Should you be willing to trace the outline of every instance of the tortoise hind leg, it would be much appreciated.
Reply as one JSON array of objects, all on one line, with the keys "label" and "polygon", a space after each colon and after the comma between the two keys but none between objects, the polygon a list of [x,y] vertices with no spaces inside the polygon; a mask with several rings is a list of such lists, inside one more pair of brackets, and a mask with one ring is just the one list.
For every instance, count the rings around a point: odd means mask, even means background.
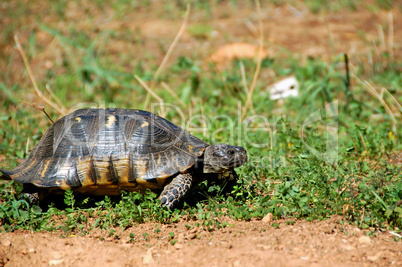
[{"label": "tortoise hind leg", "polygon": [[184,199],[192,186],[193,178],[191,174],[185,173],[187,174],[180,174],[175,177],[164,189],[158,198],[161,200],[163,206],[167,206],[171,211],[178,205],[183,202]]},{"label": "tortoise hind leg", "polygon": [[19,199],[25,199],[29,200],[30,204],[35,204],[40,200],[44,199],[48,193],[48,189],[44,188],[40,188],[32,184],[24,184],[23,187],[23,189],[19,196]]}]

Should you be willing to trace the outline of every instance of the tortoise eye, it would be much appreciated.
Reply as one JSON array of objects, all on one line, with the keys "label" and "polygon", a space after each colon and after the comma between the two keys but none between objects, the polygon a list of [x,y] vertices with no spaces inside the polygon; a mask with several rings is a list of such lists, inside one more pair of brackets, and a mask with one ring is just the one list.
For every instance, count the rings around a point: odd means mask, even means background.
[{"label": "tortoise eye", "polygon": [[235,152],[233,150],[229,150],[227,153],[230,155],[233,155]]}]

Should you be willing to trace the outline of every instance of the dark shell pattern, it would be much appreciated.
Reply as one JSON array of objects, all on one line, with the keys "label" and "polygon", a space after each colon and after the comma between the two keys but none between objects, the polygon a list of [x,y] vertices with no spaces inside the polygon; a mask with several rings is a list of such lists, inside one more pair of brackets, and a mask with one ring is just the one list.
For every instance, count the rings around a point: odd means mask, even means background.
[{"label": "dark shell pattern", "polygon": [[152,113],[140,110],[118,109],[81,109],[69,114],[55,122],[46,132],[27,160],[12,170],[1,170],[3,174],[20,183],[31,183],[39,187],[77,188],[84,193],[118,195],[121,189],[129,191],[140,190],[147,188],[154,189],[159,189],[163,187],[167,179],[179,173],[184,173],[195,164],[197,158],[201,156],[208,144],[188,133],[178,126]]}]

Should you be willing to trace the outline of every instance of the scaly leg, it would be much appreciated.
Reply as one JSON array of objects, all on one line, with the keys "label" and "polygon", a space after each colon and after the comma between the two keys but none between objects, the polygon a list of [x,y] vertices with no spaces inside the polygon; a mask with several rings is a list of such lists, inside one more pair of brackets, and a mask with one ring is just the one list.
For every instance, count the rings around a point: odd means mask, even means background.
[{"label": "scaly leg", "polygon": [[192,175],[187,173],[188,174],[180,174],[173,179],[164,189],[158,198],[161,200],[163,206],[167,206],[172,211],[178,204],[182,203],[188,192],[189,192],[192,185],[193,179]]}]

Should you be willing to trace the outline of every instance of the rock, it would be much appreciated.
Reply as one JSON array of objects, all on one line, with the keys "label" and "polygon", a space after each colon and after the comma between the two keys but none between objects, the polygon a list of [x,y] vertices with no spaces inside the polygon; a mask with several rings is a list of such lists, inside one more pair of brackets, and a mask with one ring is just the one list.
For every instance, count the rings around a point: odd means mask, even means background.
[{"label": "rock", "polygon": [[179,243],[176,243],[174,247],[177,249],[182,249],[183,247],[183,245]]},{"label": "rock", "polygon": [[354,249],[354,247],[350,245],[341,245],[341,249],[342,248],[345,250],[350,251]]},{"label": "rock", "polygon": [[9,240],[3,240],[2,243],[2,245],[6,247],[11,246],[11,241]]},{"label": "rock", "polygon": [[371,243],[371,238],[367,236],[361,236],[359,239],[359,243],[363,244],[367,244]]},{"label": "rock", "polygon": [[269,223],[271,220],[272,222],[273,214],[271,213],[269,213],[263,217],[262,222],[267,223]]},{"label": "rock", "polygon": [[64,259],[52,259],[54,260],[50,260],[49,263],[50,266],[54,266],[60,264],[64,262]]},{"label": "rock", "polygon": [[323,228],[322,228],[324,233],[327,234],[332,234],[334,231],[334,227],[331,225],[326,225],[328,226],[323,226]]},{"label": "rock", "polygon": [[153,264],[155,263],[154,259],[152,255],[152,251],[150,248],[143,257],[143,264]]},{"label": "rock", "polygon": [[263,248],[261,249],[266,250],[270,249],[270,246],[267,245],[257,244],[257,248]]},{"label": "rock", "polygon": [[[236,59],[249,58],[249,59],[254,58],[260,54],[259,47],[255,45],[247,43],[231,43],[221,47],[210,56],[207,61],[213,61],[216,65],[223,66],[229,62]],[[260,56],[264,58],[268,55],[267,51],[263,50]]]},{"label": "rock", "polygon": [[51,254],[53,259],[56,260],[58,260],[62,258],[62,257],[61,253],[57,251],[53,251]]},{"label": "rock", "polygon": [[189,239],[194,239],[198,236],[194,233],[189,235],[186,237]]},{"label": "rock", "polygon": [[374,262],[379,260],[383,255],[383,251],[378,251],[380,252],[376,253],[376,255],[372,256],[367,256],[367,259],[370,261]]},{"label": "rock", "polygon": [[373,261],[373,262],[378,260],[378,257],[376,256],[367,256],[367,259],[371,261]]}]

